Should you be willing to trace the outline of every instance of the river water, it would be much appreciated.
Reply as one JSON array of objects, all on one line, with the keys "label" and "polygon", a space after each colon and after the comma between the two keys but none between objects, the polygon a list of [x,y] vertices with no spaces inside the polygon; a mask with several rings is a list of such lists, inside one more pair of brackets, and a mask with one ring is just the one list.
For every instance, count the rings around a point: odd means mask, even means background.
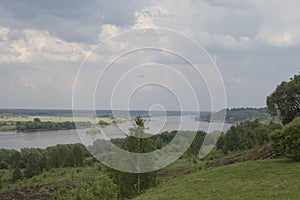
[{"label": "river water", "polygon": [[[89,145],[93,143],[96,139],[100,139],[121,138],[126,136],[129,132],[129,128],[133,126],[132,122],[128,121],[118,125],[112,125],[101,127],[101,135],[96,137],[89,135],[85,133],[86,129],[74,130],[46,131],[44,132],[17,133],[15,132],[0,132],[0,148],[21,150],[21,148],[28,147],[34,147],[45,148],[49,146],[54,146],[58,144],[84,143],[85,145]],[[195,121],[195,116],[170,116],[166,117],[157,117],[147,118],[145,124],[148,128],[146,132],[154,134],[164,132],[162,131],[181,130],[192,130],[190,131],[201,130],[206,132],[210,132],[216,130],[220,130],[227,131],[231,126],[231,124],[224,124],[224,125],[217,123],[211,123]]]}]

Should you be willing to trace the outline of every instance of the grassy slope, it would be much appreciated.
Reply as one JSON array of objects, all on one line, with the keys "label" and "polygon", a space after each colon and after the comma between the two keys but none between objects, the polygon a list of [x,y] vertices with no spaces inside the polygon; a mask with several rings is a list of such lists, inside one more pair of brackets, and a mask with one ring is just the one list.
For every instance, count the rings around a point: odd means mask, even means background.
[{"label": "grassy slope", "polygon": [[152,199],[150,200],[161,199],[241,199],[300,199],[300,163],[292,162],[285,160],[262,160],[260,161],[249,161],[228,166],[224,166],[187,175],[175,179],[151,189],[144,194],[136,198],[142,200]]}]

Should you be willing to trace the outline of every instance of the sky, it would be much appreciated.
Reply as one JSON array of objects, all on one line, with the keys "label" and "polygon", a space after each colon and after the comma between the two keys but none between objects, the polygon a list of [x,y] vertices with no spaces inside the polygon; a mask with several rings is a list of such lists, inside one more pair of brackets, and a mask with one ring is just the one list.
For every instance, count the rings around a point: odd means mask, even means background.
[{"label": "sky", "polygon": [[[116,0],[112,1],[100,0],[91,0],[84,3],[78,0],[52,1],[27,0],[17,1],[0,0],[0,108],[28,108],[69,109],[73,107],[84,109],[93,105],[98,109],[122,109],[129,105],[131,109],[153,109],[178,110],[179,106],[183,110],[193,110],[200,104],[200,110],[210,110],[215,101],[214,111],[224,107],[266,107],[265,99],[281,81],[287,80],[300,72],[300,3],[295,0],[280,1],[276,0],[164,0]],[[189,64],[166,51],[157,52],[150,50],[136,51],[123,57],[115,65],[110,67],[103,78],[99,76],[109,62],[123,53],[130,50],[151,45],[178,52],[191,59],[205,77],[199,78]],[[161,27],[164,31],[140,31],[151,27]],[[104,46],[98,46],[107,39],[119,33],[123,34],[107,41]],[[196,49],[192,41],[197,42],[206,50]],[[191,100],[194,92],[199,102]],[[215,65],[218,67],[214,72],[210,72]],[[226,99],[221,91],[224,86]],[[205,51],[210,55],[205,58]]]}]

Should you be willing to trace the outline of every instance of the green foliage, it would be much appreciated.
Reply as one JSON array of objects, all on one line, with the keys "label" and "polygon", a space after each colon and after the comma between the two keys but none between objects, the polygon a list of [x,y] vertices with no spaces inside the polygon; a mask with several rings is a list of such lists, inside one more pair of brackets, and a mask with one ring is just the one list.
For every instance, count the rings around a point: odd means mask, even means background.
[{"label": "green foliage", "polygon": [[188,150],[188,153],[195,154],[193,155],[198,155],[201,147],[203,143],[204,139],[206,135],[206,133],[202,131],[198,131],[193,141]]},{"label": "green foliage", "polygon": [[28,158],[26,165],[25,172],[24,170],[24,175],[26,178],[30,178],[37,174],[39,174],[41,171],[41,169],[39,165],[39,161],[40,155],[36,153],[31,153]]},{"label": "green foliage", "polygon": [[38,118],[34,118],[33,121],[36,123],[38,123],[42,121]]},{"label": "green foliage", "polygon": [[103,126],[110,125],[107,121],[101,120],[99,120],[98,125]]},{"label": "green foliage", "polygon": [[248,121],[242,122],[236,126],[232,126],[225,134],[221,135],[218,142],[217,143],[217,148],[222,150],[225,154],[231,151],[244,150],[250,149],[263,144],[266,142],[269,142],[270,138],[270,134],[275,130],[279,128],[280,128],[280,126],[272,123],[268,125],[262,123],[257,120],[253,120],[255,121]]},{"label": "green foliage", "polygon": [[11,179],[13,182],[17,182],[17,181],[22,179],[23,178],[21,170],[17,167],[16,166],[13,170]]},{"label": "green foliage", "polygon": [[0,170],[3,169],[8,169],[9,166],[7,162],[3,161],[0,161]]},{"label": "green foliage", "polygon": [[297,118],[296,118],[290,123],[286,125],[280,130],[275,131],[272,135],[271,137],[272,141],[272,145],[273,149],[279,153],[280,153],[291,159],[295,160],[300,161],[300,117],[299,117]]},{"label": "green foliage", "polygon": [[58,145],[53,147],[49,147],[45,149],[31,148],[22,148],[21,151],[0,149],[0,169],[15,169],[17,168],[24,169],[24,175],[26,178],[30,178],[41,173],[46,170],[54,168],[65,167],[76,167],[83,166],[84,159],[90,155],[82,144],[70,144],[68,145]]},{"label": "green foliage", "polygon": [[267,97],[267,105],[270,113],[274,116],[275,116],[279,115],[280,119],[281,119],[283,124],[287,124],[292,121],[295,117],[300,116],[300,75],[295,75],[293,79],[292,77],[289,82],[287,82],[283,81],[280,85],[278,85],[276,89],[271,95]]},{"label": "green foliage", "polygon": [[86,132],[86,134],[95,135],[96,134],[100,134],[101,132],[102,131],[98,128],[90,128],[92,129],[88,129]]},{"label": "green foliage", "polygon": [[[16,130],[20,132],[27,132],[42,131],[61,130],[68,130],[73,129],[80,127],[90,127],[92,123],[88,122],[76,122],[76,127],[74,122],[67,121],[65,122],[49,122],[51,121],[45,122],[38,122],[38,120],[34,120],[36,121],[31,121],[19,122],[21,121],[16,122]],[[39,118],[34,118],[37,119]]]},{"label": "green foliage", "polygon": [[[267,108],[233,108],[231,109],[225,109],[213,114],[213,119],[219,120],[223,120],[222,119],[226,111],[225,123],[238,123],[243,121],[252,120],[257,120],[265,122],[269,122],[272,120]],[[195,120],[198,120],[205,121],[209,122],[211,118],[211,114],[205,114],[207,115],[202,115]]]},{"label": "green foliage", "polygon": [[[143,192],[147,189],[155,185],[156,183],[156,175],[154,172],[148,173],[127,173],[118,171],[111,169],[109,169],[110,176],[114,181],[119,186],[122,198],[131,198]],[[130,135],[124,139],[124,140],[121,144],[122,148],[130,152],[141,153],[150,152],[154,150],[153,142],[150,138],[144,137],[148,135],[145,132],[144,121],[139,115],[135,120],[135,124],[133,128],[130,129]],[[131,163],[130,158],[123,158],[125,163]],[[149,168],[151,168],[152,162],[152,158],[149,158]],[[143,160],[142,162],[148,162]]]},{"label": "green foliage", "polygon": [[77,186],[74,190],[62,197],[62,199],[87,200],[117,200],[119,195],[119,190],[117,185],[113,183],[113,181],[109,178],[108,177],[103,175],[100,179],[100,180],[90,183],[82,183]]}]

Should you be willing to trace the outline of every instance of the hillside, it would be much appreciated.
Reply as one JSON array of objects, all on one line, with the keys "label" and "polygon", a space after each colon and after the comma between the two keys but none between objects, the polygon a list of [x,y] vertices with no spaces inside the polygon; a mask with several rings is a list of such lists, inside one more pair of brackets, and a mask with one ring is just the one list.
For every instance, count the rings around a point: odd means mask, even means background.
[{"label": "hillside", "polygon": [[283,159],[270,160],[250,161],[227,166],[218,167],[209,170],[201,171],[180,177],[158,186],[149,190],[144,194],[135,199],[140,200],[149,200],[168,199],[172,200],[177,199],[255,199],[300,199],[300,163],[288,161]]}]

